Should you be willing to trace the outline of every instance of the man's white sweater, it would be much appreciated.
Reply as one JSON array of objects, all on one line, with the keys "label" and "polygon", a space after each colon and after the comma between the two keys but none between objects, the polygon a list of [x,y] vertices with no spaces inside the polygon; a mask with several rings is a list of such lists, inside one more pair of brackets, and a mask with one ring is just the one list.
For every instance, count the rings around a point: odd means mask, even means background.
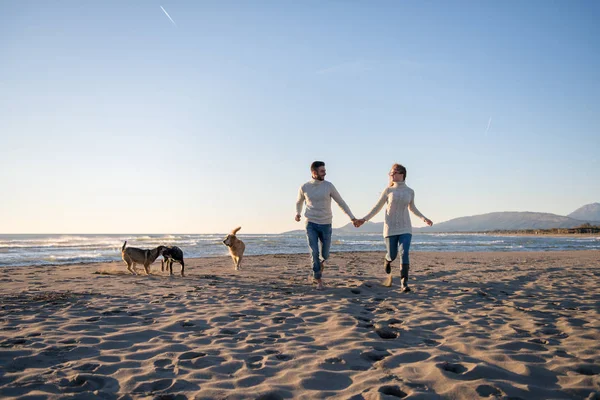
[{"label": "man's white sweater", "polygon": [[387,202],[384,225],[383,236],[386,237],[408,233],[412,233],[412,227],[410,217],[408,210],[411,211],[422,220],[427,219],[419,211],[416,207],[414,201],[414,191],[403,182],[394,182],[392,186],[388,186],[382,193],[380,198],[377,203],[369,213],[363,218],[368,221],[375,216],[383,207]]},{"label": "man's white sweater", "polygon": [[296,214],[300,215],[302,211],[302,207],[304,203],[306,204],[305,217],[307,221],[319,224],[332,224],[331,200],[333,199],[350,219],[355,218],[350,209],[332,183],[328,181],[323,181],[312,179],[300,187],[296,204]]}]

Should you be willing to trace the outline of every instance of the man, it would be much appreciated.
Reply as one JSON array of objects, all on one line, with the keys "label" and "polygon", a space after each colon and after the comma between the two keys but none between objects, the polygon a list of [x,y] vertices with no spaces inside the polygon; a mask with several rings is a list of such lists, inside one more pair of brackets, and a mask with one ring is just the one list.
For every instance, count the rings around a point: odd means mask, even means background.
[{"label": "man", "polygon": [[[316,161],[311,164],[311,170],[312,180],[304,184],[300,187],[296,204],[296,212],[295,221],[300,222],[303,204],[306,204],[305,214],[306,222],[306,232],[312,260],[313,276],[317,283],[317,289],[321,290],[324,288],[322,280],[322,272],[324,268],[324,263],[328,258],[331,244],[332,226],[331,198],[335,201],[354,224],[357,221],[346,203],[331,182],[325,181],[326,171],[324,162],[320,161]],[[319,241],[321,244],[321,254],[319,254]]]}]

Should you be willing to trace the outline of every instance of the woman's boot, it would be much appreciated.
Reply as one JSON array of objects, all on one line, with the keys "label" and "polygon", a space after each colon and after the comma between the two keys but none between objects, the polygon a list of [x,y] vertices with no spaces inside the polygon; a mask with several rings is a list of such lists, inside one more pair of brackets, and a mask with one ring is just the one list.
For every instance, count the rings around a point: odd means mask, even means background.
[{"label": "woman's boot", "polygon": [[384,267],[386,275],[391,273],[391,262],[384,258]]},{"label": "woman's boot", "polygon": [[408,285],[409,268],[409,264],[402,264],[400,278],[401,276],[401,288],[402,292],[410,292],[411,290]]}]

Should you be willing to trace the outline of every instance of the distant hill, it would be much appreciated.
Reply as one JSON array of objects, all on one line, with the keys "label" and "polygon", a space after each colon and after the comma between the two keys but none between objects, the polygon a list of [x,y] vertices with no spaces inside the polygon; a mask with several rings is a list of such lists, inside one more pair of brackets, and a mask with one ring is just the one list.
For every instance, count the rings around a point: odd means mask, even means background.
[{"label": "distant hill", "polygon": [[586,205],[579,208],[573,212],[567,215],[568,217],[580,220],[589,221],[600,221],[600,203],[594,203]]},{"label": "distant hill", "polygon": [[545,229],[558,228],[571,228],[579,226],[589,221],[584,221],[549,213],[525,212],[495,212],[481,215],[457,218],[428,227],[415,229],[415,232],[473,232],[497,230]]},{"label": "distant hill", "polygon": [[353,233],[378,233],[382,234],[383,230],[383,222],[375,223],[371,222],[367,222],[359,228],[355,228],[353,224],[349,223],[340,228],[334,229],[335,232],[352,234]]},{"label": "distant hill", "polygon": [[[526,212],[496,212],[486,214],[456,218],[448,221],[435,224],[431,227],[413,228],[414,233],[441,232],[476,232],[500,230],[542,229],[561,228],[571,228],[579,226],[589,221],[584,221],[548,213]],[[333,230],[340,233],[382,233],[383,229],[383,222],[377,223],[368,223],[357,229],[350,223],[340,228]]]}]

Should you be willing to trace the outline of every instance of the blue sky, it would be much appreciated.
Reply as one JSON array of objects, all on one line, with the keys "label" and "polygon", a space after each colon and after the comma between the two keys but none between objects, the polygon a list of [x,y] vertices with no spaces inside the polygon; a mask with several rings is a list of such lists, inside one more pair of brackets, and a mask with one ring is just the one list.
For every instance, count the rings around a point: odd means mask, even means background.
[{"label": "blue sky", "polygon": [[[327,162],[328,176],[358,217],[368,213],[385,186],[390,165],[398,161],[408,168],[407,184],[415,190],[417,207],[435,223],[458,217],[497,211],[539,211],[565,215],[585,204],[599,201],[600,97],[600,3],[595,1],[390,1],[255,1],[0,1],[0,143],[0,233],[223,233],[240,224],[246,233],[279,232],[303,227],[292,220],[298,186],[310,178],[309,164],[316,159]],[[348,220],[334,205],[334,227],[346,224]]]}]

